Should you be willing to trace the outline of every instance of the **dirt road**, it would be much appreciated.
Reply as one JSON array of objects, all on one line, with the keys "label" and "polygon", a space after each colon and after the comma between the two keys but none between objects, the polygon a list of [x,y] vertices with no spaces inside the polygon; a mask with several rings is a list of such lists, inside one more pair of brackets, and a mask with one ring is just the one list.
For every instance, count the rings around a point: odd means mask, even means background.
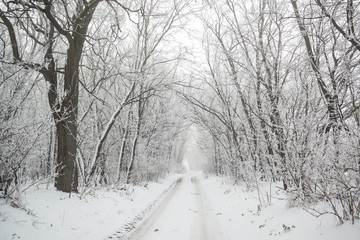
[{"label": "dirt road", "polygon": [[201,187],[201,183],[196,175],[188,175],[178,180],[177,184],[174,188],[166,197],[156,210],[144,221],[142,225],[138,227],[128,239],[131,240],[182,240],[221,240],[222,239],[220,228],[219,230],[216,223],[215,214],[208,206],[205,194]]}]

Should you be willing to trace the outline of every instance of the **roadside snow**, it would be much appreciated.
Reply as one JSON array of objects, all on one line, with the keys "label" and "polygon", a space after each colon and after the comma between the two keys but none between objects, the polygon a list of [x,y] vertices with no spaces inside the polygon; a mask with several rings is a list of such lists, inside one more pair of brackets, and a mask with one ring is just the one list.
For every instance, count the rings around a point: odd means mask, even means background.
[{"label": "roadside snow", "polygon": [[[243,239],[260,240],[268,239],[285,240],[336,240],[340,239],[353,240],[360,240],[360,222],[358,219],[353,226],[349,221],[339,226],[336,218],[331,215],[326,215],[316,218],[300,208],[289,208],[286,206],[287,202],[279,199],[285,198],[285,193],[281,190],[273,186],[272,191],[273,200],[269,206],[260,208],[256,190],[252,192],[243,191],[244,187],[226,184],[226,181],[214,177],[210,177],[206,179],[201,179],[201,183],[213,213],[216,217],[224,232],[226,239],[233,240]],[[266,192],[269,192],[269,188],[264,186],[262,192],[266,197]]]},{"label": "roadside snow", "polygon": [[113,188],[97,190],[93,190],[81,199],[76,194],[72,194],[69,199],[69,194],[56,191],[55,189],[48,189],[44,186],[29,189],[22,197],[22,201],[26,210],[11,207],[1,199],[0,202],[0,239],[34,239],[38,240],[59,239],[77,239],[82,240],[103,239],[113,234],[130,221],[150,204],[156,200],[162,192],[174,182],[179,176],[173,175],[158,183],[151,182],[145,187],[141,186],[131,187],[125,190]]}]

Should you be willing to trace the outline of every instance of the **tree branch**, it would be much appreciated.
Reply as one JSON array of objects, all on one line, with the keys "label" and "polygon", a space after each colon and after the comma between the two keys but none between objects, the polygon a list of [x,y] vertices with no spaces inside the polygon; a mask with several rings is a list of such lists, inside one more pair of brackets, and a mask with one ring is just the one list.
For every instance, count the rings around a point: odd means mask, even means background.
[{"label": "tree branch", "polygon": [[12,24],[9,19],[5,16],[4,12],[0,10],[0,17],[7,28],[9,35],[11,43],[12,50],[14,62],[21,62],[21,58],[19,53],[19,49],[15,32],[14,28]]}]

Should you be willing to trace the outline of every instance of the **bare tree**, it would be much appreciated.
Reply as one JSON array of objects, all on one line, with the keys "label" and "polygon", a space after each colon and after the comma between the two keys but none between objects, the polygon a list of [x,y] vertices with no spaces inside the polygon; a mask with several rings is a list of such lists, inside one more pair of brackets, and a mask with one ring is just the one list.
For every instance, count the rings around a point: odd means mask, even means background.
[{"label": "bare tree", "polygon": [[[82,58],[85,43],[88,38],[88,29],[96,9],[103,0],[81,1],[76,1],[71,4],[66,2],[58,3],[46,0],[42,2],[24,1],[16,1],[3,3],[6,10],[1,11],[1,19],[8,31],[9,38],[11,42],[11,49],[13,57],[7,62],[27,68],[34,69],[42,74],[46,82],[48,93],[48,100],[56,126],[57,146],[57,175],[55,183],[57,189],[66,192],[77,191],[78,183],[78,172],[76,163],[77,145],[77,124],[79,97],[79,82],[80,62]],[[18,40],[24,36],[36,47],[40,59],[32,59],[24,44]],[[123,9],[129,10],[119,4]]]}]

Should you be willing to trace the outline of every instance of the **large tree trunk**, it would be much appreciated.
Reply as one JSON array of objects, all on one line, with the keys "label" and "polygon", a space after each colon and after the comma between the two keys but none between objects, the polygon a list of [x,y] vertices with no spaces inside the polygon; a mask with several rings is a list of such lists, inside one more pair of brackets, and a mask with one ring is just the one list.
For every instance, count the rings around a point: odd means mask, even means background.
[{"label": "large tree trunk", "polygon": [[[67,52],[67,57],[65,66],[64,83],[64,88],[65,96],[62,100],[59,107],[55,109],[52,106],[56,123],[58,146],[57,167],[56,169],[58,174],[55,179],[55,185],[58,190],[66,192],[77,191],[78,183],[78,171],[76,162],[77,148],[77,123],[79,92],[79,67],[88,28],[98,3],[102,0],[94,0],[83,7],[82,11],[78,14],[73,22],[73,33],[66,32],[58,27],[48,12],[46,12],[47,16],[57,29],[61,33],[67,38],[69,45]],[[51,7],[47,6],[47,10],[50,11]]]},{"label": "large tree trunk", "polygon": [[77,192],[78,182],[78,172],[76,164],[76,154],[77,150],[76,143],[76,134],[77,132],[76,117],[75,113],[72,112],[69,117],[65,120],[61,121],[56,124],[57,141],[58,145],[57,158],[56,164],[57,163],[56,171],[58,175],[55,179],[55,186],[58,190],[66,192]]}]

